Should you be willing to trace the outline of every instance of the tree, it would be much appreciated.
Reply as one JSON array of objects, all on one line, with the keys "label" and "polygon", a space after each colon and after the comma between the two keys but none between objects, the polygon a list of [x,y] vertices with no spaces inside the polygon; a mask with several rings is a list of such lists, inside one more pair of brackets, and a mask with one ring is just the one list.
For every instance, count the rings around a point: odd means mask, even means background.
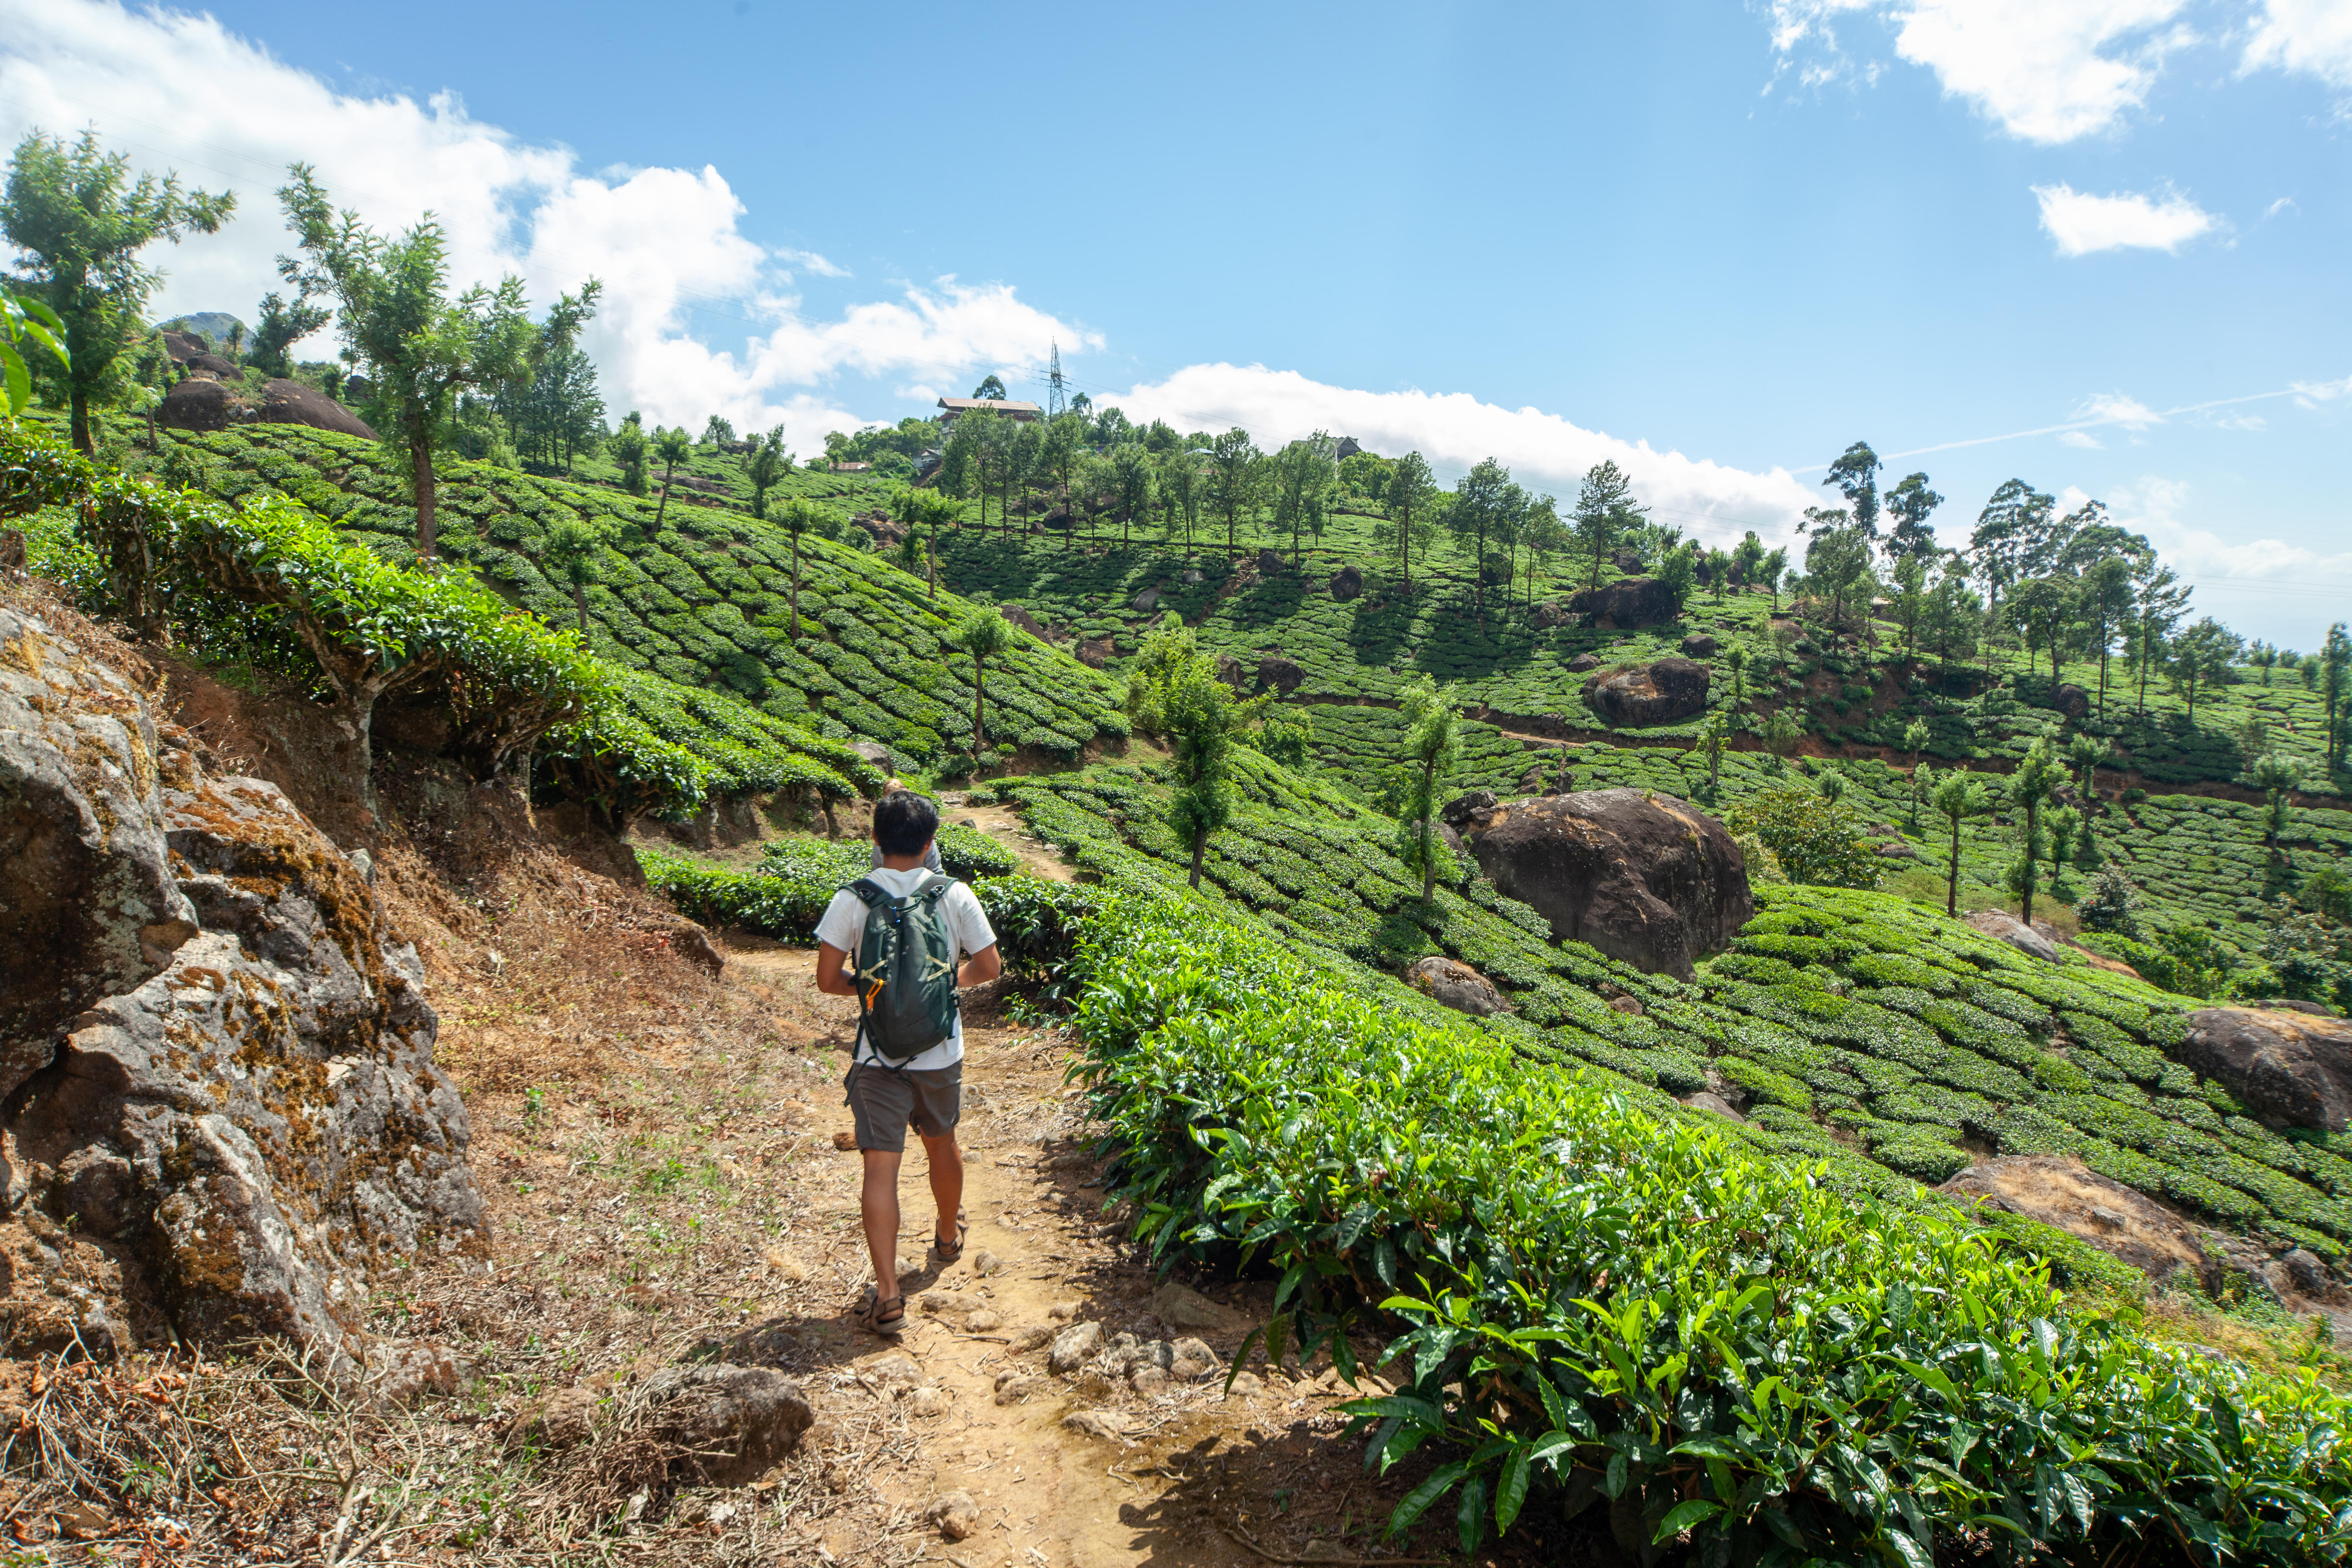
[{"label": "tree", "polygon": [[[2226,679],[2242,646],[2241,639],[2209,616],[2176,639],[2167,675],[2187,700],[2187,721],[2193,726],[2199,690]],[[2336,704],[2331,699],[2329,729],[2331,749],[2334,742],[2334,715]],[[2347,662],[2352,662],[2352,647],[2347,647]]]},{"label": "tree", "polygon": [[957,510],[952,500],[935,490],[904,487],[893,493],[889,505],[890,516],[907,529],[906,538],[912,540],[919,531],[927,567],[929,595],[935,602],[938,591],[937,542],[939,530],[955,516]]},{"label": "tree", "polygon": [[2273,752],[2258,759],[2249,776],[2252,784],[2265,795],[2269,805],[2265,821],[2265,839],[2269,858],[2274,861],[2281,858],[2280,842],[2290,822],[2293,793],[2302,784],[2299,771],[2290,760]]},{"label": "tree", "polygon": [[2132,632],[2133,656],[2137,666],[2137,711],[2144,716],[2148,679],[2173,629],[2185,616],[2191,590],[2179,583],[2173,570],[2159,565],[2152,551],[2133,563],[2132,584],[2136,611]]},{"label": "tree", "polygon": [[1446,527],[1475,553],[1474,595],[1480,624],[1483,627],[1486,552],[1497,534],[1508,527],[1522,503],[1519,488],[1511,482],[1509,472],[1491,457],[1475,465],[1456,484],[1446,515]]},{"label": "tree", "polygon": [[1871,579],[1871,537],[1860,523],[1850,521],[1841,510],[1808,509],[1807,517],[1812,527],[1806,554],[1807,587],[1816,595],[1827,595],[1832,601],[1831,624],[1833,630],[1843,626],[1845,602],[1862,593]]},{"label": "tree", "polygon": [[1857,441],[1830,466],[1822,485],[1836,487],[1848,502],[1846,510],[1865,538],[1874,545],[1877,539],[1880,501],[1875,475],[1885,465],[1866,442]]},{"label": "tree", "polygon": [[145,308],[163,274],[139,261],[139,253],[158,241],[178,242],[184,235],[215,233],[235,209],[235,194],[183,190],[176,174],[131,175],[128,154],[102,153],[94,131],[86,131],[73,144],[31,132],[14,150],[0,205],[0,232],[22,252],[16,264],[31,272],[16,289],[39,300],[55,320],[39,321],[63,353],[18,361],[8,374],[13,383],[21,368],[60,391],[68,411],[71,444],[83,454],[93,451],[89,416],[91,400],[110,397],[116,387],[118,357],[147,336]]},{"label": "tree", "polygon": [[661,496],[658,501],[654,531],[657,535],[662,530],[667,498],[670,492],[677,465],[691,454],[692,441],[684,427],[669,428],[657,426],[652,441],[653,451],[665,462],[665,473]]},{"label": "tree", "polygon": [[1009,398],[1005,384],[997,374],[990,373],[970,395],[974,399],[982,399],[1002,401]]},{"label": "tree", "polygon": [[1171,747],[1175,795],[1168,814],[1171,827],[1190,848],[1190,884],[1198,889],[1208,838],[1229,821],[1234,798],[1230,771],[1233,741],[1257,721],[1272,700],[1271,694],[1244,701],[1216,674],[1214,658],[1199,648],[1191,630],[1179,624],[1151,633],[1129,672],[1126,707],[1137,727],[1162,736]]},{"label": "tree", "polygon": [[1532,608],[1538,573],[1548,573],[1551,556],[1567,549],[1570,536],[1559,514],[1556,498],[1547,494],[1533,498],[1523,521],[1521,533],[1531,558],[1531,569],[1528,575],[1528,605]]},{"label": "tree", "polygon": [[973,658],[974,710],[971,752],[977,757],[985,746],[984,713],[986,660],[1005,651],[1013,642],[1013,627],[992,605],[982,604],[974,605],[946,638],[948,644]]},{"label": "tree", "polygon": [[2035,574],[2025,562],[2055,504],[2053,496],[2035,491],[2021,479],[2012,479],[2000,485],[1982,510],[1968,547],[1978,574],[1987,584],[1990,609],[1997,611],[2003,595],[2021,575]]},{"label": "tree", "polygon": [[568,584],[572,592],[581,636],[584,640],[588,631],[584,588],[602,578],[600,557],[606,541],[601,530],[576,517],[561,518],[548,529],[542,557],[551,575]]},{"label": "tree", "polygon": [[67,367],[69,356],[64,345],[67,334],[63,322],[47,304],[37,299],[16,293],[0,281],[0,392],[11,415],[20,413],[30,403],[32,384],[29,356],[47,355],[61,371]]},{"label": "tree", "polygon": [[2108,554],[2092,563],[2080,579],[2077,602],[2080,621],[2099,663],[2097,715],[2104,720],[2112,647],[2125,626],[2129,625],[2136,609],[2131,563],[2121,555]]},{"label": "tree", "polygon": [[1006,427],[1012,423],[991,408],[969,409],[955,419],[943,451],[940,488],[960,498],[977,498],[980,502],[979,529],[985,534],[987,498],[999,483],[1008,458]]},{"label": "tree", "polygon": [[1130,526],[1137,517],[1146,512],[1151,503],[1154,476],[1150,452],[1141,443],[1130,443],[1115,449],[1109,461],[1111,482],[1121,521],[1121,547],[1129,545]]},{"label": "tree", "polygon": [[1902,736],[1904,747],[1911,758],[1910,779],[1910,821],[1916,828],[1923,795],[1928,784],[1928,777],[1924,775],[1919,755],[1932,736],[1925,720],[1914,719],[1906,726]]},{"label": "tree", "polygon": [[1758,573],[1766,556],[1766,552],[1759,536],[1753,530],[1748,530],[1732,552],[1732,567],[1736,582],[1744,588],[1756,581]]},{"label": "tree", "polygon": [[2250,645],[2248,655],[2249,661],[2261,671],[2261,684],[2266,688],[2271,685],[2273,670],[2279,661],[2279,649],[2274,646],[2260,639]]},{"label": "tree", "polygon": [[1947,916],[1957,917],[1957,886],[1959,866],[1961,826],[1966,819],[1986,814],[1991,804],[1983,784],[1964,771],[1952,771],[1936,783],[1929,796],[1932,807],[1948,825]]},{"label": "tree", "polygon": [[1404,591],[1412,593],[1412,561],[1416,545],[1424,551],[1434,540],[1437,527],[1435,501],[1439,492],[1428,463],[1416,449],[1396,461],[1388,479],[1383,498],[1391,531],[1389,536],[1402,561]]},{"label": "tree", "polygon": [[1774,758],[1776,771],[1785,769],[1789,756],[1804,732],[1785,706],[1770,714],[1762,733],[1762,740],[1769,753]]},{"label": "tree", "polygon": [[788,637],[796,641],[800,635],[798,606],[803,535],[813,528],[822,531],[831,518],[824,508],[804,497],[793,497],[787,500],[780,512],[779,521],[791,538],[792,548]]},{"label": "tree", "polygon": [[1704,749],[1708,767],[1708,788],[1710,800],[1719,792],[1722,753],[1734,730],[1734,720],[1728,712],[1718,711],[1708,719],[1701,731],[1699,742]]},{"label": "tree", "polygon": [[1928,596],[1923,627],[1928,646],[1936,652],[1940,672],[1948,670],[1956,658],[1964,661],[1974,654],[1983,618],[1983,603],[1969,584],[1964,562],[1956,554],[1947,559],[1946,569]]},{"label": "tree", "polygon": [[2063,806],[2052,814],[2049,826],[2050,861],[2052,868],[2052,889],[2053,896],[2063,897],[2063,868],[2073,860],[2084,826],[2081,813],[2073,806]]},{"label": "tree", "polygon": [[1462,747],[1458,728],[1458,713],[1451,688],[1439,686],[1425,673],[1400,692],[1400,712],[1406,729],[1403,754],[1410,782],[1400,815],[1407,824],[1407,840],[1402,847],[1408,868],[1420,870],[1423,877],[1422,898],[1424,903],[1432,898],[1437,864],[1434,841],[1437,794],[1460,758]]},{"label": "tree", "polygon": [[1895,557],[1893,574],[1895,586],[1894,607],[1896,620],[1902,630],[1906,658],[1915,655],[1918,630],[1926,616],[1928,598],[1927,584],[1928,557],[1906,554]]},{"label": "tree", "polygon": [[700,438],[702,444],[721,447],[736,440],[736,432],[730,421],[716,413],[709,416]]},{"label": "tree", "polygon": [[647,464],[650,444],[643,426],[640,414],[632,410],[606,443],[606,449],[621,470],[623,488],[633,496],[643,497],[647,487]]},{"label": "tree", "polygon": [[328,324],[333,314],[328,307],[316,302],[310,290],[298,289],[295,300],[290,305],[275,290],[263,297],[247,359],[266,374],[274,377],[289,377],[294,371],[288,352],[291,345]]},{"label": "tree", "polygon": [[1771,615],[1778,616],[1778,596],[1781,582],[1788,571],[1788,555],[1785,547],[1776,547],[1762,558],[1754,574],[1754,580],[1768,590],[1771,598]]},{"label": "tree", "polygon": [[1167,451],[1159,468],[1158,489],[1171,510],[1171,523],[1181,526],[1185,560],[1189,565],[1192,558],[1193,538],[1209,483],[1201,453],[1181,447]]},{"label": "tree", "polygon": [[1928,559],[1937,553],[1937,544],[1927,518],[1946,499],[1930,489],[1925,472],[1916,472],[1907,476],[1884,497],[1885,512],[1895,520],[1881,547],[1897,562],[1906,558]]},{"label": "tree", "polygon": [[2064,754],[2064,760],[2070,775],[2075,779],[2079,793],[2087,800],[2095,797],[2095,771],[2099,763],[2105,759],[2105,752],[2098,742],[2087,734],[2077,732],[2070,741]]},{"label": "tree", "polygon": [[2007,781],[2009,801],[2024,816],[2023,831],[2018,856],[2009,870],[2011,890],[2021,899],[2022,922],[2032,925],[2033,898],[2038,888],[2040,861],[2042,850],[2042,811],[2060,773],[2053,750],[2046,738],[2036,738]]},{"label": "tree", "polygon": [[1295,569],[1303,569],[1302,530],[1310,529],[1320,536],[1337,478],[1336,462],[1332,455],[1337,444],[1326,432],[1318,431],[1308,437],[1287,444],[1275,460],[1275,526],[1290,533]]},{"label": "tree", "polygon": [[[509,275],[494,289],[477,285],[452,299],[447,297],[447,243],[443,228],[430,214],[401,236],[387,238],[365,228],[353,210],[337,212],[309,165],[296,163],[278,194],[308,265],[281,257],[280,272],[307,291],[331,293],[339,301],[338,325],[347,360],[368,370],[374,389],[373,405],[389,443],[406,447],[417,518],[416,553],[427,561],[436,555],[434,450],[459,390],[499,383],[518,375],[530,353],[537,331],[526,314],[521,279]],[[573,302],[576,309],[592,307],[602,287],[592,278]]]},{"label": "tree", "polygon": [[1679,616],[1692,591],[1696,576],[1696,550],[1692,543],[1685,542],[1666,552],[1655,570],[1655,579],[1668,595],[1675,614]]},{"label": "tree", "polygon": [[1744,711],[1746,700],[1745,673],[1750,660],[1749,651],[1745,646],[1735,644],[1725,650],[1724,658],[1727,668],[1730,670],[1733,681],[1733,691],[1729,712],[1735,722]]},{"label": "tree", "polygon": [[752,513],[756,519],[765,519],[767,493],[793,469],[793,458],[783,450],[781,427],[765,438],[754,437],[755,450],[751,454],[747,474],[753,490]]},{"label": "tree", "polygon": [[2014,586],[2008,611],[2024,643],[2030,666],[2035,647],[2045,647],[2050,655],[2053,689],[2063,678],[2062,657],[2076,617],[2076,585],[2072,578],[2054,574],[2029,578]]},{"label": "tree", "polygon": [[2328,770],[2332,773],[2340,767],[2345,742],[2342,721],[2347,697],[2352,697],[2352,637],[2341,621],[2329,626],[2319,658],[2321,667],[2319,687],[2326,710],[2326,736],[2325,755]]},{"label": "tree", "polygon": [[1816,781],[1816,791],[1827,805],[1830,823],[1834,826],[1838,819],[1837,806],[1848,786],[1848,781],[1843,773],[1837,769],[1825,767]]},{"label": "tree", "polygon": [[1577,500],[1571,513],[1577,554],[1591,563],[1588,587],[1598,589],[1602,567],[1629,531],[1642,524],[1647,510],[1633,500],[1630,478],[1610,459],[1589,468],[1580,483]]},{"label": "tree", "polygon": [[1246,431],[1235,426],[1215,438],[1209,451],[1212,467],[1211,499],[1223,516],[1227,528],[1229,558],[1237,556],[1236,529],[1238,514],[1255,505],[1261,455]]}]

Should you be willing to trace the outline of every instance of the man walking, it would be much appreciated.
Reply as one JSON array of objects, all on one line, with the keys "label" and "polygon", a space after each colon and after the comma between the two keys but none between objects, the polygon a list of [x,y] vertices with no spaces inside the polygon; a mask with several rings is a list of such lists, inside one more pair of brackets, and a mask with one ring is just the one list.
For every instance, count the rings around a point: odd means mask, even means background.
[{"label": "man walking", "polygon": [[877,803],[873,831],[879,863],[866,877],[836,893],[818,923],[817,987],[822,993],[858,997],[861,1021],[845,1084],[863,1164],[861,1201],[863,1226],[877,1283],[860,1320],[877,1333],[894,1337],[905,1329],[905,1304],[898,1284],[898,1176],[909,1125],[921,1137],[938,1214],[931,1255],[943,1265],[958,1260],[963,1248],[961,1153],[953,1132],[960,1117],[963,1037],[956,988],[989,983],[1003,972],[994,933],[970,888],[928,870],[939,821],[931,801],[912,791],[900,789]]}]

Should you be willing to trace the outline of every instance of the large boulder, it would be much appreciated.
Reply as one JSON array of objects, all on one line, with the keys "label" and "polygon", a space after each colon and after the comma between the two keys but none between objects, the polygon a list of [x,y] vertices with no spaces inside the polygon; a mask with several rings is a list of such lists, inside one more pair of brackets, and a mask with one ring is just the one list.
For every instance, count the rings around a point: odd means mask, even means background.
[{"label": "large boulder", "polygon": [[1284,565],[1282,558],[1277,552],[1270,548],[1262,548],[1255,559],[1255,564],[1260,575],[1271,575],[1282,570]]},{"label": "large boulder", "polygon": [[1043,641],[1049,640],[1046,631],[1025,608],[1013,605],[999,605],[999,614],[1006,621]]},{"label": "large boulder", "polygon": [[153,416],[156,424],[164,428],[199,433],[220,431],[249,420],[253,410],[238,393],[221,381],[192,377],[171,387],[156,408]]},{"label": "large boulder", "polygon": [[1280,655],[1268,655],[1261,658],[1257,669],[1257,684],[1260,689],[1272,688],[1286,697],[1297,689],[1306,679],[1306,672],[1297,662]]},{"label": "large boulder", "polygon": [[1622,629],[1671,621],[1678,612],[1673,596],[1663,583],[1649,577],[1633,577],[1598,588],[1580,591],[1570,599],[1569,607],[1577,614],[1592,616],[1596,626]]},{"label": "large boulder", "polygon": [[1974,911],[1966,918],[1969,925],[1989,936],[2005,942],[2029,956],[2053,963],[2059,962],[2060,955],[2057,944],[2049,937],[2026,925],[2018,919],[2000,910],[1988,909]]},{"label": "large boulder", "polygon": [[1363,590],[1362,574],[1357,566],[1351,564],[1344,567],[1330,579],[1329,591],[1334,600],[1341,602],[1350,601],[1360,596]]},{"label": "large boulder", "polygon": [[184,363],[189,374],[211,376],[228,383],[242,383],[242,371],[236,362],[217,353],[201,352],[190,356]]},{"label": "large boulder", "polygon": [[[58,882],[48,897],[86,900],[87,912],[58,911],[58,937],[0,949],[8,980],[55,999],[5,1012],[16,1090],[5,1101],[14,1200],[0,1246],[15,1263],[0,1288],[0,1352],[17,1354],[81,1343],[96,1351],[173,1339],[217,1343],[276,1334],[314,1348],[326,1364],[357,1360],[370,1279],[480,1225],[480,1201],[466,1165],[467,1111],[431,1057],[437,1029],[414,949],[397,939],[360,865],[325,838],[269,783],[206,773],[182,731],[155,726],[143,703],[82,651],[23,616],[0,630],[9,695],[87,741],[65,763],[10,782],[27,842]],[[0,744],[20,758],[56,731],[0,718]]]},{"label": "large boulder", "polygon": [[1718,650],[1719,645],[1717,639],[1710,634],[1700,632],[1694,632],[1685,636],[1681,641],[1681,649],[1684,655],[1692,658],[1712,658]]},{"label": "large boulder", "polygon": [[1463,836],[1496,890],[1529,905],[1549,921],[1554,940],[1578,940],[1644,970],[1692,980],[1697,957],[1723,950],[1755,910],[1744,858],[1722,824],[1682,800],[1626,788],[1566,794],[1497,805],[1474,814]]},{"label": "large boulder", "polygon": [[1417,961],[1405,971],[1408,983],[1444,1006],[1475,1016],[1486,1016],[1509,1011],[1509,1005],[1493,983],[1473,967],[1449,957],[1429,956]]},{"label": "large boulder", "polygon": [[343,405],[318,389],[292,380],[274,377],[265,384],[257,416],[258,422],[301,425],[375,440],[376,432]]},{"label": "large boulder", "polygon": [[2088,718],[2092,703],[2091,694],[2082,686],[2070,682],[2059,684],[2053,695],[2053,706],[2066,717],[2079,722]]},{"label": "large boulder", "polygon": [[2190,1014],[2189,1036],[2172,1055],[2200,1074],[2218,1080],[2256,1116],[2266,1123],[2342,1132],[2352,1123],[2352,1022],[2298,1012],[2256,1008],[2214,1007]]},{"label": "large boulder", "polygon": [[1648,665],[1591,674],[1582,687],[1584,700],[1606,723],[1617,727],[1637,727],[1676,722],[1706,711],[1710,678],[1707,667],[1686,658],[1667,658]]}]

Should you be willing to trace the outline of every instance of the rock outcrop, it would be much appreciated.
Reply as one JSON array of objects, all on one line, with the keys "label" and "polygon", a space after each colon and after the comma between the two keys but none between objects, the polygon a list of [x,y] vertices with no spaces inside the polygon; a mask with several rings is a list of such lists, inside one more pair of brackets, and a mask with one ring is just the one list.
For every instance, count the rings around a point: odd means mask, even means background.
[{"label": "rock outcrop", "polygon": [[2057,944],[2046,936],[2002,910],[1987,909],[1971,912],[1966,919],[1967,923],[1980,932],[2009,944],[2027,955],[2053,963],[2058,962],[2060,955]]},{"label": "rock outcrop", "polygon": [[[360,867],[323,837],[269,783],[206,774],[184,734],[157,724],[127,680],[37,621],[0,610],[0,816],[26,845],[0,860],[47,900],[41,940],[0,944],[0,989],[27,1001],[5,1008],[10,1219],[0,1231],[12,1267],[0,1300],[0,1349],[15,1354],[80,1342],[97,1352],[170,1336],[210,1343],[274,1333],[318,1347],[331,1363],[354,1355],[369,1279],[433,1240],[455,1240],[479,1226],[480,1202],[464,1161],[468,1121],[454,1088],[431,1059],[437,1026],[414,949],[397,941]],[[10,887],[8,918],[19,918],[27,888]]]},{"label": "rock outcrop", "polygon": [[2341,1132],[2352,1124],[2352,1022],[2292,1011],[2217,1006],[2190,1014],[2187,1039],[2171,1054],[2200,1074],[2217,1080],[2265,1123]]},{"label": "rock outcrop", "polygon": [[271,378],[265,385],[256,416],[260,423],[299,424],[375,440],[377,433],[352,411],[320,390],[289,379]]},{"label": "rock outcrop", "polygon": [[1568,605],[1573,612],[1592,616],[1596,626],[1622,629],[1672,621],[1677,612],[1673,595],[1662,583],[1649,577],[1633,577],[1598,588],[1582,590],[1571,596]]},{"label": "rock outcrop", "polygon": [[1588,677],[1581,692],[1587,704],[1610,725],[1621,727],[1637,727],[1676,722],[1705,711],[1710,679],[1707,668],[1690,659],[1668,657],[1648,665],[1613,671],[1598,671]]},{"label": "rock outcrop", "polygon": [[1493,983],[1472,966],[1444,956],[1427,956],[1408,967],[1405,977],[1410,984],[1449,1008],[1478,1017],[1509,1011],[1509,1005]]},{"label": "rock outcrop", "polygon": [[1755,911],[1744,857],[1722,824],[1677,798],[1618,787],[1490,805],[1469,816],[1463,836],[1485,874],[1499,892],[1528,904],[1547,919],[1555,940],[1578,940],[1644,970],[1692,980],[1696,958],[1723,949]]},{"label": "rock outcrop", "polygon": [[1257,669],[1256,679],[1259,689],[1272,688],[1286,697],[1297,689],[1305,679],[1306,672],[1296,661],[1279,655],[1268,655],[1261,658]]},{"label": "rock outcrop", "polygon": [[218,431],[253,423],[297,424],[374,439],[376,432],[344,406],[314,387],[289,379],[272,378],[257,396],[248,395],[236,375],[217,379],[194,374],[170,388],[154,412],[155,424],[164,428],[199,433]]},{"label": "rock outcrop", "polygon": [[1681,651],[1685,656],[1695,659],[1711,658],[1719,650],[1718,640],[1709,633],[1693,632],[1685,636],[1681,642]]},{"label": "rock outcrop", "polygon": [[1362,574],[1357,566],[1351,564],[1344,567],[1331,577],[1328,584],[1330,595],[1335,601],[1343,602],[1351,601],[1360,596],[1363,590]]}]

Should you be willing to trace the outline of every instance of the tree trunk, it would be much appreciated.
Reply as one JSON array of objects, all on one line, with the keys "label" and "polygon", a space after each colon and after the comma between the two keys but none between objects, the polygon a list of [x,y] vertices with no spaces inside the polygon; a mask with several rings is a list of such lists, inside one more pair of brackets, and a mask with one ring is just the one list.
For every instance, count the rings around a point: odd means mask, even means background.
[{"label": "tree trunk", "polygon": [[429,437],[413,434],[410,441],[416,509],[417,552],[421,562],[435,559],[436,536],[435,475],[433,471]]},{"label": "tree trunk", "polygon": [[2021,922],[2030,928],[2032,924],[2032,910],[2038,875],[2038,858],[2036,849],[2038,837],[2038,807],[2030,805],[2026,811],[2024,850],[2025,874],[2021,893]]},{"label": "tree trunk", "polygon": [[1960,844],[1960,830],[1959,818],[1956,816],[1951,818],[1951,831],[1949,855],[1948,868],[1948,918],[1957,918],[1957,881]]},{"label": "tree trunk", "polygon": [[588,630],[584,597],[584,585],[575,583],[573,586],[579,629],[584,643]]},{"label": "tree trunk", "polygon": [[975,654],[975,681],[974,722],[972,751],[977,757],[984,746],[984,658]]},{"label": "tree trunk", "polygon": [[662,529],[667,497],[674,478],[675,463],[671,462],[666,465],[665,476],[661,495],[657,503],[656,518],[654,531],[657,536]]},{"label": "tree trunk", "polygon": [[78,385],[71,388],[68,393],[70,441],[75,449],[85,456],[91,456],[94,450],[89,426],[87,393]]},{"label": "tree trunk", "polygon": [[797,604],[801,573],[801,533],[796,529],[793,533],[793,563],[790,595],[790,638],[797,642],[800,633]]},{"label": "tree trunk", "polygon": [[331,724],[340,731],[349,751],[345,785],[356,795],[372,822],[381,824],[372,774],[372,712],[380,690],[372,683],[364,683],[354,692],[338,691],[328,710]]},{"label": "tree trunk", "polygon": [[935,602],[937,596],[938,580],[936,544],[936,525],[926,531],[926,545],[928,563],[929,588],[929,597]]},{"label": "tree trunk", "polygon": [[1194,831],[1191,862],[1189,886],[1196,890],[1200,885],[1208,829],[1204,826],[1196,826]]}]

